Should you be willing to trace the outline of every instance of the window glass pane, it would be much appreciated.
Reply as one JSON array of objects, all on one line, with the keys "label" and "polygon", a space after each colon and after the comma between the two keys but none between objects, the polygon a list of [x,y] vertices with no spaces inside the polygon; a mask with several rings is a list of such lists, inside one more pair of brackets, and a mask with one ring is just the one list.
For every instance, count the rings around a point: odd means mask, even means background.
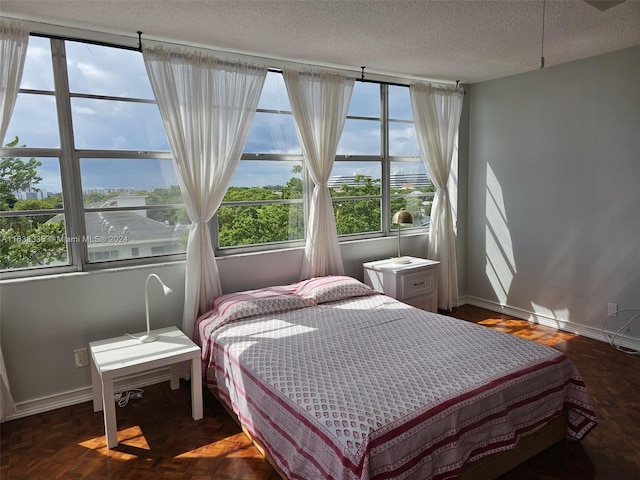
[{"label": "window glass pane", "polygon": [[381,191],[381,162],[364,162],[336,161],[328,182],[332,197],[341,196],[357,196],[380,195]]},{"label": "window glass pane", "polygon": [[72,240],[66,236],[64,218],[63,214],[58,215],[41,215],[0,217],[0,270],[10,270],[24,268],[33,268],[51,266],[68,265],[67,243]]},{"label": "window glass pane", "polygon": [[1,157],[0,162],[0,211],[5,211],[58,209],[63,207],[60,167],[58,158],[41,158]]},{"label": "window glass pane", "polygon": [[302,152],[297,136],[292,115],[290,114],[280,114],[257,112],[255,115],[244,150],[247,153],[267,153],[290,154],[301,154]]},{"label": "window glass pane", "polygon": [[242,160],[239,164],[232,180],[231,185],[224,198],[224,202],[243,201],[266,200],[298,199],[302,198],[302,161],[274,161]]},{"label": "window glass pane", "polygon": [[362,116],[380,118],[380,84],[375,83],[355,82],[348,113],[349,116]]},{"label": "window glass pane", "polygon": [[110,211],[85,213],[86,241],[88,254],[91,261],[102,261],[143,257],[185,252],[190,223],[185,209]]},{"label": "window glass pane", "polygon": [[115,149],[169,151],[168,142],[157,105],[153,104],[118,101],[77,98],[71,98],[74,135],[76,148],[83,149]]},{"label": "window glass pane", "polygon": [[16,102],[4,141],[5,145],[14,140],[15,136],[19,138],[19,146],[53,148],[58,148],[60,145],[58,124],[55,97],[52,95],[19,93],[17,97]]},{"label": "window glass pane", "polygon": [[412,109],[411,104],[409,87],[390,85],[388,90],[389,104],[389,118],[399,120],[413,120]]},{"label": "window glass pane", "polygon": [[154,99],[141,53],[135,51],[96,45],[86,43],[68,41],[65,43],[70,93],[92,94],[133,98]]},{"label": "window glass pane", "polygon": [[403,208],[412,214],[414,221],[414,226],[418,227],[423,226],[428,226],[430,222],[431,209],[435,187],[428,176],[426,169],[422,161],[412,161],[404,162],[396,161],[391,163],[390,185],[391,189],[391,207],[390,211],[391,215]]},{"label": "window glass pane", "polygon": [[268,72],[265,81],[258,105],[258,109],[286,111],[291,111],[290,104],[286,88],[282,74],[275,72]]},{"label": "window glass pane", "polygon": [[420,156],[420,150],[415,131],[414,123],[396,122],[389,121],[389,156]]},{"label": "window glass pane", "polygon": [[333,205],[337,231],[338,235],[342,235],[372,232],[376,232],[381,230],[380,223],[381,199],[373,199],[351,200],[341,199],[339,200],[334,198]]},{"label": "window glass pane", "polygon": [[80,160],[81,180],[85,207],[98,208],[107,206],[118,207],[135,207],[147,205],[168,204],[183,204],[183,198],[179,189],[174,167],[171,159],[118,159],[84,158]]},{"label": "window glass pane", "polygon": [[51,52],[50,40],[46,38],[30,36],[29,41],[20,88],[26,89],[54,91],[53,70]]},{"label": "window glass pane", "polygon": [[421,159],[415,161],[392,161],[390,171],[390,185],[392,193],[409,193],[415,190],[425,192],[436,191],[429,177],[425,166]]},{"label": "window glass pane", "polygon": [[[26,214],[0,217],[0,269],[32,268],[41,266],[60,265],[68,264],[67,248],[64,215],[53,213],[30,215]],[[59,161],[55,158],[39,158],[1,157],[0,162],[0,211],[59,210],[63,207]]]},{"label": "window glass pane", "polygon": [[381,147],[381,142],[380,121],[376,120],[365,120],[351,119],[347,118],[337,150],[337,155],[380,155]]},{"label": "window glass pane", "polygon": [[265,244],[269,243],[304,239],[304,220],[303,205],[299,204],[275,204],[244,206],[221,206],[217,213],[219,237],[219,247],[225,247]]}]

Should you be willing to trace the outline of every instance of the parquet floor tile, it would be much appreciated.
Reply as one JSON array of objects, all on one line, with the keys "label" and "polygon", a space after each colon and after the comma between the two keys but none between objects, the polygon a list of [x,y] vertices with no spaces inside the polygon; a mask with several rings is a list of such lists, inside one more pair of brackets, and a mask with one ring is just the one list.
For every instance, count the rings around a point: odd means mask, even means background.
[{"label": "parquet floor tile", "polygon": [[[91,401],[1,424],[0,473],[1,480],[245,480],[278,480],[278,475],[209,392],[204,390],[204,418],[196,423],[191,419],[190,386],[183,381],[180,390],[172,391],[167,383],[147,387],[141,400],[133,400],[117,412],[119,446],[112,450],[106,449],[102,413],[93,413]],[[467,305],[454,310],[450,315],[552,346],[568,355],[577,365],[595,405],[599,425],[580,442],[563,442],[547,450],[505,475],[499,480],[640,480],[640,356],[624,355],[605,343],[563,332]]]}]

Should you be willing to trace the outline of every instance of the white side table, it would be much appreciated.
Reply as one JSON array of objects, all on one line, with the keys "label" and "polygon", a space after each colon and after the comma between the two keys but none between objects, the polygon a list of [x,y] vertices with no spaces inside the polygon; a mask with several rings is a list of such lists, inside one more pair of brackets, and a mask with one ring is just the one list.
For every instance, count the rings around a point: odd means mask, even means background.
[{"label": "white side table", "polygon": [[438,270],[439,262],[415,257],[403,257],[410,260],[410,263],[404,264],[394,263],[391,259],[387,259],[363,263],[365,283],[377,291],[408,304],[432,312],[437,312],[438,302]]},{"label": "white side table", "polygon": [[195,421],[203,418],[201,363],[201,349],[175,326],[151,331],[159,337],[157,341],[143,344],[128,336],[123,336],[89,343],[91,362],[93,401],[94,412],[104,410],[105,433],[108,449],[118,445],[113,381],[117,378],[142,372],[147,370],[169,366],[171,371],[170,384],[172,390],[179,389],[179,363],[191,360],[191,382],[192,416]]}]

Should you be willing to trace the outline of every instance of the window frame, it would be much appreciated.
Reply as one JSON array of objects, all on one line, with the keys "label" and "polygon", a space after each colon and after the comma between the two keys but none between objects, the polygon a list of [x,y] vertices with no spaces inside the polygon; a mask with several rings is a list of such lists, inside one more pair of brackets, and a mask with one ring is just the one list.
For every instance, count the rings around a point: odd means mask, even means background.
[{"label": "window frame", "polygon": [[[156,104],[155,100],[86,93],[70,93],[65,51],[66,41],[79,42],[133,50],[137,48],[76,37],[64,37],[43,33],[31,32],[30,36],[47,38],[51,47],[54,87],[54,91],[26,88],[21,88],[18,93],[51,96],[55,99],[59,134],[59,146],[55,148],[23,147],[6,148],[0,145],[0,156],[20,156],[57,158],[60,166],[62,189],[63,207],[59,209],[38,211],[16,211],[0,212],[0,216],[22,216],[38,214],[64,214],[67,238],[86,238],[85,214],[115,210],[132,210],[136,207],[97,208],[84,205],[80,167],[81,158],[171,159],[171,151],[106,150],[100,149],[75,149],[71,103],[74,98],[121,101],[148,104]],[[408,84],[396,83],[368,79],[362,81],[378,85],[380,93],[380,118],[360,115],[348,115],[347,119],[379,121],[380,130],[380,155],[336,155],[335,162],[379,162],[381,175],[380,182],[380,194],[349,197],[332,197],[332,203],[343,201],[375,200],[380,202],[380,231],[339,235],[339,243],[391,236],[397,234],[391,223],[391,163],[397,161],[417,161],[421,156],[393,156],[389,154],[390,125],[394,122],[413,124],[411,120],[389,118],[389,85],[409,88]],[[185,260],[186,253],[172,253],[163,255],[102,261],[90,261],[86,243],[67,241],[68,265],[33,267],[0,271],[0,279],[41,276],[60,273],[101,270],[112,268],[158,264]],[[265,244],[219,247],[217,214],[209,224],[215,256],[229,256],[252,252],[274,251],[305,246],[305,238]],[[282,203],[303,205],[305,237],[308,221],[310,200],[314,186],[303,163],[302,175],[303,185],[302,199],[267,200],[223,202],[221,206],[240,206]],[[243,153],[241,161],[303,161],[303,154]],[[179,204],[145,205],[145,209],[185,209],[185,203]],[[259,108],[256,112],[286,114],[292,114],[288,111]],[[410,231],[428,231],[428,227],[417,226],[406,228]]]},{"label": "window frame", "polygon": [[[261,205],[276,205],[280,204],[291,205],[301,204],[303,206],[304,222],[303,238],[299,239],[256,244],[229,246],[220,246],[218,213],[215,214],[210,223],[211,242],[216,256],[226,256],[239,254],[277,250],[304,246],[308,213],[309,193],[309,182],[313,186],[306,169],[302,167],[303,194],[301,199],[252,200],[246,201],[223,201],[219,207],[241,207]],[[303,154],[243,153],[239,161],[270,161],[281,162],[298,161],[303,164]],[[288,113],[285,111],[279,111],[276,113]]]},{"label": "window frame", "polygon": [[356,115],[347,115],[347,119],[375,121],[379,122],[380,136],[379,155],[336,155],[335,162],[339,164],[341,162],[373,162],[380,163],[380,195],[366,195],[354,197],[332,197],[332,204],[345,200],[347,201],[368,200],[379,200],[381,205],[379,223],[380,229],[376,231],[338,235],[339,242],[355,241],[365,239],[382,237],[388,235],[388,227],[385,223],[385,211],[387,211],[385,198],[388,194],[388,190],[385,186],[388,169],[385,168],[385,159],[387,156],[388,146],[388,142],[386,130],[386,123],[388,108],[388,86],[379,82],[366,82],[378,85],[379,97],[379,117]]},{"label": "window frame", "polygon": [[[61,176],[63,207],[59,209],[16,211],[12,210],[0,212],[0,217],[27,216],[38,214],[63,214],[65,219],[65,230],[67,253],[67,263],[63,265],[56,265],[10,269],[0,271],[0,279],[44,276],[54,274],[101,270],[107,268],[114,268],[155,264],[185,260],[185,253],[171,253],[158,255],[108,260],[92,260],[88,247],[85,214],[115,211],[140,210],[139,207],[113,207],[97,208],[84,205],[80,167],[80,159],[101,158],[146,159],[150,160],[163,159],[172,160],[171,151],[116,150],[98,149],[75,149],[75,143],[71,102],[73,98],[78,98],[147,104],[156,104],[155,100],[129,97],[70,92],[66,55],[66,41],[91,44],[100,43],[78,38],[66,38],[31,33],[30,37],[47,37],[50,46],[54,91],[37,89],[20,88],[18,94],[33,94],[51,96],[55,99],[59,140],[59,147],[18,147],[8,148],[0,145],[0,156],[58,158]],[[145,205],[145,210],[185,209],[185,203]],[[115,45],[107,45],[113,48],[121,48]]]}]

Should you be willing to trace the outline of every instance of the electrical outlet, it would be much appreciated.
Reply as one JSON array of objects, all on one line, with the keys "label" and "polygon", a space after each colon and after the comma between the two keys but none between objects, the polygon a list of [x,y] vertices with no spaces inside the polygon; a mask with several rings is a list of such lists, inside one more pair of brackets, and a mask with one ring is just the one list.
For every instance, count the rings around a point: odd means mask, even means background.
[{"label": "electrical outlet", "polygon": [[73,351],[74,355],[76,368],[79,368],[88,366],[89,362],[88,361],[88,355],[87,348],[81,348],[83,349],[78,349]]},{"label": "electrical outlet", "polygon": [[613,318],[617,317],[618,305],[619,304],[613,303],[608,303],[608,308],[607,312],[608,316],[609,316]]}]

